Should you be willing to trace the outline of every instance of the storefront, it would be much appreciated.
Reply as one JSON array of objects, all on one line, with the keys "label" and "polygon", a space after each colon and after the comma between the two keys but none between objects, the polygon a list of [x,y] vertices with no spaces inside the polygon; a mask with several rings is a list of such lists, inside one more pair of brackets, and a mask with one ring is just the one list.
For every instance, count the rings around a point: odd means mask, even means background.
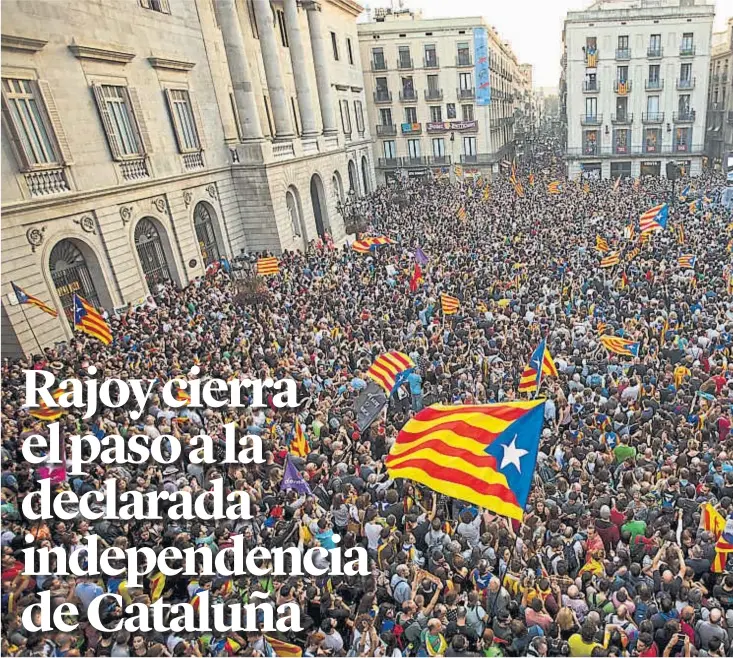
[{"label": "storefront", "polygon": [[630,161],[624,161],[620,162],[610,162],[610,173],[612,180],[620,177],[623,178],[631,177],[632,168]]},{"label": "storefront", "polygon": [[661,161],[641,161],[640,166],[640,176],[660,176],[661,166]]},{"label": "storefront", "polygon": [[588,179],[599,180],[601,177],[601,163],[581,163],[581,175],[583,179]]}]

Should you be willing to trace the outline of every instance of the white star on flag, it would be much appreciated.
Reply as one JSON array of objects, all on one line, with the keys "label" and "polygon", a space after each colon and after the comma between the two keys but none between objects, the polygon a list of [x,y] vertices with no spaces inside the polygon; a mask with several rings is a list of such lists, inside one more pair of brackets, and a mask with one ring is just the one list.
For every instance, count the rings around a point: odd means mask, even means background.
[{"label": "white star on flag", "polygon": [[504,454],[499,470],[503,470],[507,465],[512,464],[516,467],[517,471],[521,473],[520,461],[522,457],[528,454],[528,451],[517,447],[516,444],[517,436],[515,435],[511,443],[503,446]]}]

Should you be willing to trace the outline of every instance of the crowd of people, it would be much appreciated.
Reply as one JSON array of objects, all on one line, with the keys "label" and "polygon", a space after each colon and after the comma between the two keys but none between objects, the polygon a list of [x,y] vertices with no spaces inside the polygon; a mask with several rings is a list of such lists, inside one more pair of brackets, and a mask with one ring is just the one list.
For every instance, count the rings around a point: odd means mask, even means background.
[{"label": "crowd of people", "polygon": [[[108,346],[83,335],[27,360],[2,361],[2,656],[277,656],[300,650],[303,656],[726,656],[733,651],[733,570],[713,571],[715,536],[701,521],[702,504],[709,503],[726,519],[733,511],[733,438],[730,433],[733,392],[733,289],[729,286],[731,215],[718,201],[723,179],[707,174],[677,182],[676,193],[664,178],[565,181],[562,160],[549,139],[543,152],[517,171],[525,192],[519,197],[505,170],[488,183],[488,194],[472,180],[453,182],[406,180],[375,190],[367,199],[369,234],[388,236],[393,243],[364,254],[321,241],[305,253],[279,254],[280,272],[260,286],[223,272],[194,281],[183,290],[161,283],[143,306],[108,316],[115,342]],[[239,522],[74,520],[30,523],[22,515],[21,500],[38,487],[38,472],[20,456],[24,440],[48,426],[30,415],[24,396],[24,368],[46,368],[59,378],[82,377],[93,363],[98,377],[168,381],[198,365],[204,377],[295,378],[301,403],[298,409],[215,409],[172,410],[156,397],[138,422],[122,408],[87,419],[74,408],[60,418],[62,433],[169,434],[186,446],[201,432],[217,437],[228,422],[262,438],[267,463],[250,467],[140,464],[118,467],[99,464],[58,484],[56,491],[97,489],[110,477],[125,489],[205,492],[215,478],[251,496],[254,519]],[[300,607],[305,630],[298,634],[99,632],[84,620],[90,601],[106,592],[119,592],[126,602],[152,603],[154,584],[127,588],[123,577],[25,576],[21,552],[30,533],[36,545],[83,551],[90,534],[118,547],[208,546],[216,552],[240,533],[248,546],[331,546],[333,533],[341,534],[343,547],[362,545],[370,555],[370,576],[227,578],[168,578],[160,597],[186,603],[205,588],[215,601],[248,601],[253,593],[267,594],[273,605],[294,600]],[[521,371],[543,336],[559,369],[558,378],[545,377],[540,393],[547,401],[535,481],[521,525],[412,482],[390,479],[384,461],[399,431],[415,412],[434,403],[469,404],[515,400]],[[416,369],[379,419],[361,433],[353,409],[373,359],[391,349],[410,354]],[[27,632],[20,616],[46,590],[55,606],[74,601],[81,610],[80,633]],[[669,226],[643,242],[624,231],[643,211],[664,201],[670,204]],[[609,354],[599,342],[601,332],[640,341],[638,358]],[[312,495],[280,490],[287,457],[309,484]],[[311,450],[305,458],[289,455],[297,413]],[[597,235],[621,255],[619,265],[601,270]],[[458,313],[444,318],[438,301],[442,291],[460,299]],[[428,259],[416,288],[411,289],[418,247]],[[677,195],[690,183],[687,196],[707,199],[692,210]],[[680,255],[695,255],[694,268],[681,268]],[[120,609],[107,606],[104,620],[119,618]],[[559,194],[549,194],[547,184],[560,179]]]}]

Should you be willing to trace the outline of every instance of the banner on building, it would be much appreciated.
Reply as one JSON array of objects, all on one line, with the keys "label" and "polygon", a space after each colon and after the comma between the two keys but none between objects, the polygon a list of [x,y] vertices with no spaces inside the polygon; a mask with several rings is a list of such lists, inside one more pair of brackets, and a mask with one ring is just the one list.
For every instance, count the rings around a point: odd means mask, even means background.
[{"label": "banner on building", "polygon": [[491,102],[491,88],[489,68],[489,59],[488,36],[486,28],[474,28],[473,32],[474,42],[475,79],[476,83],[476,106],[488,106]]}]

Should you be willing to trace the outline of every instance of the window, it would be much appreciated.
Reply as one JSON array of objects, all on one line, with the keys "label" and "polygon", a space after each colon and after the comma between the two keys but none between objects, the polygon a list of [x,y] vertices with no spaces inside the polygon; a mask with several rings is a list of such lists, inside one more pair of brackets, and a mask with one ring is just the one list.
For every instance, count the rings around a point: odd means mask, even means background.
[{"label": "window", "polygon": [[387,159],[392,159],[396,158],[396,144],[394,140],[388,140],[383,142],[384,156]]},{"label": "window", "polygon": [[649,96],[647,99],[647,114],[655,114],[659,113],[659,96]]},{"label": "window", "polygon": [[679,127],[675,129],[674,146],[674,151],[689,151],[691,130],[689,127]]},{"label": "window", "polygon": [[474,156],[477,154],[476,145],[476,137],[470,136],[472,137],[463,137],[463,145],[464,155],[470,156]]},{"label": "window", "polygon": [[683,84],[685,83],[689,84],[692,79],[692,63],[683,63],[680,67],[680,80]]},{"label": "window", "polygon": [[444,138],[432,138],[432,146],[433,156],[438,157],[445,157],[445,142]]},{"label": "window", "polygon": [[409,46],[398,46],[398,63],[400,68],[412,68],[412,64]]},{"label": "window", "polygon": [[362,102],[359,99],[354,101],[354,106],[357,130],[362,136],[365,131]]},{"label": "window", "polygon": [[92,88],[95,96],[112,155],[115,160],[144,155],[147,138],[142,119],[142,112],[138,98],[134,90],[124,86],[100,85],[95,84]]},{"label": "window", "polygon": [[383,48],[372,48],[372,61],[374,70],[386,70],[386,65]]},{"label": "window", "polygon": [[387,77],[377,77],[375,80],[376,85],[376,89],[378,96],[380,92],[386,93],[388,89],[387,81]]},{"label": "window", "polygon": [[590,53],[594,53],[597,49],[597,42],[596,37],[586,37],[586,52]]},{"label": "window", "polygon": [[380,111],[381,125],[386,126],[391,126],[393,122],[390,108],[381,108]]},{"label": "window", "polygon": [[655,153],[659,152],[661,145],[661,129],[655,128],[646,128],[644,136],[644,151],[650,153]]},{"label": "window", "polygon": [[590,98],[586,98],[586,104],[585,102],[586,109],[585,113],[586,117],[597,117],[597,98],[593,97],[588,97]]},{"label": "window", "polygon": [[406,107],[405,110],[405,123],[412,124],[417,123],[417,111],[415,107]]},{"label": "window", "polygon": [[462,105],[462,119],[465,121],[472,121],[474,118],[474,106],[469,104],[470,105]]},{"label": "window", "polygon": [[660,78],[659,76],[660,72],[660,65],[650,65],[649,68],[648,81],[651,87],[653,85],[658,85]]},{"label": "window", "polygon": [[430,95],[434,95],[438,93],[439,89],[438,83],[439,83],[439,75],[427,75],[428,90]]},{"label": "window", "polygon": [[617,66],[617,82],[622,83],[626,83],[628,80],[628,66]]},{"label": "window", "polygon": [[259,39],[258,28],[256,16],[253,3],[247,1],[245,4],[247,8],[249,19],[249,21],[253,36],[255,39]]},{"label": "window", "polygon": [[690,95],[680,95],[678,105],[678,110],[680,115],[690,115]]},{"label": "window", "polygon": [[457,43],[457,58],[459,66],[467,66],[471,64],[470,52],[469,43],[465,42]]},{"label": "window", "polygon": [[628,97],[624,96],[621,96],[616,98],[616,118],[620,120],[624,120],[627,118],[628,106]]},{"label": "window", "polygon": [[349,106],[347,100],[341,100],[340,103],[342,126],[345,135],[350,135],[352,131],[350,115]]},{"label": "window", "polygon": [[407,139],[408,147],[408,154],[411,159],[416,159],[420,158],[420,139]]},{"label": "window", "polygon": [[653,54],[661,52],[661,34],[650,34],[649,51]]},{"label": "window", "polygon": [[430,110],[431,122],[437,123],[442,122],[442,106],[430,106]]},{"label": "window", "polygon": [[684,33],[682,38],[681,51],[689,53],[693,51],[693,33]]},{"label": "window", "polygon": [[598,142],[598,130],[590,130],[584,131],[583,146],[584,154],[589,155],[593,155],[597,154]]},{"label": "window", "polygon": [[619,35],[617,42],[617,48],[622,51],[628,50],[629,46],[629,39],[628,35]]},{"label": "window", "polygon": [[456,107],[455,103],[449,103],[446,105],[447,113],[447,119],[456,119]]},{"label": "window", "polygon": [[461,91],[471,90],[472,86],[472,73],[459,73],[459,87]]},{"label": "window", "polygon": [[350,38],[346,38],[347,51],[348,61],[349,61],[349,65],[353,66],[354,65],[354,61],[352,47],[351,39]]},{"label": "window", "polygon": [[623,154],[628,153],[629,147],[629,129],[615,129],[614,132],[614,152],[618,154]]},{"label": "window", "polygon": [[157,12],[170,14],[169,0],[140,0],[140,4],[143,8],[150,9]]},{"label": "window", "polygon": [[438,64],[437,59],[436,48],[434,44],[430,44],[425,46],[425,67],[437,67]]},{"label": "window", "polygon": [[276,11],[277,22],[281,38],[281,42],[284,47],[289,47],[287,32],[285,21],[284,13],[281,9]]},{"label": "window", "polygon": [[185,153],[197,151],[201,149],[200,145],[199,130],[195,119],[190,97],[188,91],[183,89],[166,89],[165,93],[179,151]]},{"label": "window", "polygon": [[42,81],[2,78],[2,94],[4,122],[10,134],[17,156],[20,169],[25,171],[61,162],[71,162],[65,137],[48,84]]},{"label": "window", "polygon": [[335,32],[330,32],[331,38],[332,47],[334,59],[335,61],[339,61],[339,53],[338,46],[337,37]]},{"label": "window", "polygon": [[403,94],[405,98],[410,98],[414,97],[414,93],[413,78],[411,77],[402,77],[401,81],[402,81]]}]

